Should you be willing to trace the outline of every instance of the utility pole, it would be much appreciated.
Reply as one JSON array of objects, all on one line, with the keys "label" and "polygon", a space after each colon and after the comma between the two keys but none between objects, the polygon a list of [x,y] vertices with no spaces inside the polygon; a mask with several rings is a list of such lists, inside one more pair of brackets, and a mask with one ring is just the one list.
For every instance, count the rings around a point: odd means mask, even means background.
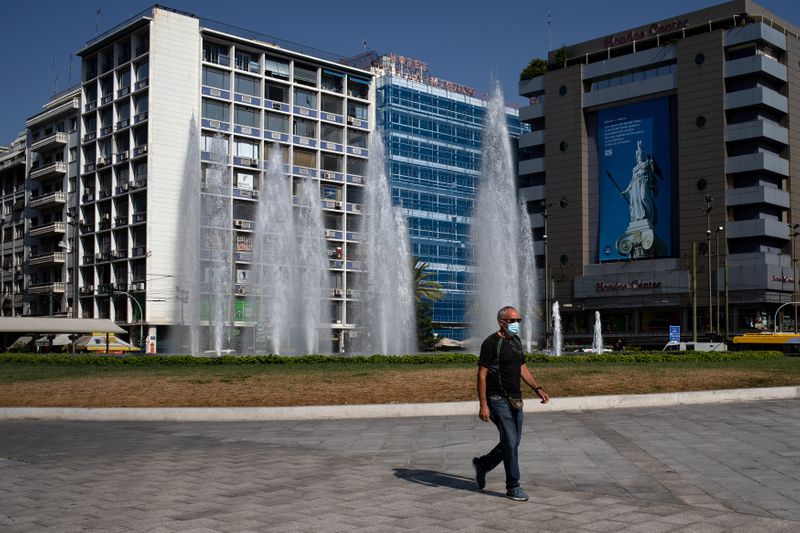
[{"label": "utility pole", "polygon": [[[798,301],[798,288],[797,271],[796,267],[797,259],[796,255],[797,251],[796,246],[796,238],[798,234],[798,228],[800,228],[800,224],[790,224],[791,233],[790,235],[792,239],[791,244],[791,256],[793,279],[793,288],[792,301]],[[796,334],[798,330],[797,326],[798,316],[797,305],[793,306],[794,311],[793,330]]]},{"label": "utility pole", "polygon": [[[725,235],[723,239],[724,249],[724,258],[723,262],[724,278],[724,292],[725,308],[726,340],[730,339],[729,305],[728,290],[728,257],[727,236]],[[722,231],[726,231],[724,227]]]},{"label": "utility pole", "polygon": [[692,341],[696,346],[697,340],[697,295],[696,272],[696,242],[692,241],[692,266],[691,275],[692,279],[691,283],[692,287]]},{"label": "utility pole", "polygon": [[719,257],[719,240],[720,232],[724,230],[723,226],[718,226],[716,229],[716,248],[715,257],[716,261],[715,276],[716,284],[715,282],[716,304],[716,330],[718,335],[721,335],[722,330],[720,320],[720,294],[718,278],[718,274],[720,270]]},{"label": "utility pole", "polygon": [[550,299],[551,293],[550,289],[549,272],[548,243],[548,211],[549,205],[544,199],[539,203],[543,208],[542,214],[544,222],[544,232],[543,236],[544,254],[544,275],[545,297],[545,327],[546,345],[549,340],[551,331],[551,316]]},{"label": "utility pole", "polygon": [[709,308],[708,317],[708,332],[710,337],[713,337],[714,328],[713,327],[713,311],[712,288],[711,255],[710,241],[711,237],[710,222],[710,213],[713,208],[711,204],[713,202],[713,198],[709,195],[705,195],[705,207],[700,208],[706,213],[706,220],[707,224],[706,233],[707,277],[708,275],[708,304]]}]

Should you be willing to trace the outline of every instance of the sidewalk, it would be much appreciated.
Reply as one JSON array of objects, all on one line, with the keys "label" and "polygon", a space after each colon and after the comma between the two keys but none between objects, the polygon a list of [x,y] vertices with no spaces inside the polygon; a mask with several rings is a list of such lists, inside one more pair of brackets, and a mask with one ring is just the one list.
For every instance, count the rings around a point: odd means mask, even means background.
[{"label": "sidewalk", "polygon": [[[477,401],[468,402],[350,405],[284,407],[168,408],[78,408],[0,407],[0,420],[16,420],[33,419],[44,420],[149,421],[249,421],[313,420],[471,415],[478,412]],[[622,395],[554,398],[546,406],[533,399],[526,400],[528,407],[525,411],[548,412],[573,411],[586,411],[602,409],[684,405],[800,398],[800,386],[757,388],[652,394]]]},{"label": "sidewalk", "polygon": [[533,406],[526,412],[520,455],[523,485],[532,497],[528,503],[515,503],[503,497],[503,470],[490,472],[486,492],[474,490],[470,458],[493,447],[497,438],[496,429],[471,415],[338,420],[231,422],[54,421],[0,420],[0,530],[5,532],[102,530],[107,531],[449,531],[781,531],[800,531],[800,401],[788,400],[559,412]]}]

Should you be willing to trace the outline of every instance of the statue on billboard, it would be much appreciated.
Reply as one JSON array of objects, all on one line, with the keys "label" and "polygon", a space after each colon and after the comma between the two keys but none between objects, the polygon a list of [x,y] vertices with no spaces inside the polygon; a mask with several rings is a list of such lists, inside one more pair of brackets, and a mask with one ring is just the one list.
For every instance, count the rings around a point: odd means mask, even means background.
[{"label": "statue on billboard", "polygon": [[654,158],[643,150],[642,141],[637,141],[635,155],[636,163],[632,169],[630,181],[626,189],[622,190],[609,172],[605,171],[607,175],[629,206],[630,221],[624,234],[619,237],[616,243],[617,251],[621,254],[636,258],[654,257],[662,252],[664,245],[655,234],[654,228],[657,218],[655,199],[659,192],[658,179],[664,179]]},{"label": "statue on billboard", "polygon": [[649,222],[652,227],[656,224],[655,198],[658,194],[658,183],[656,177],[662,177],[652,156],[643,152],[642,141],[637,141],[637,146],[635,154],[637,164],[633,167],[631,179],[626,189],[620,193],[628,200],[631,222],[644,220]]}]

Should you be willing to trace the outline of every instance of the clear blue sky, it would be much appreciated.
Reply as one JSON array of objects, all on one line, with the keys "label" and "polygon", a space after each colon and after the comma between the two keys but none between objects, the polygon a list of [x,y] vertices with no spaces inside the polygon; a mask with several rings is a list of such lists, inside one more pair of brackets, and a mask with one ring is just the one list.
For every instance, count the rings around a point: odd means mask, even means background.
[{"label": "clear blue sky", "polygon": [[[194,14],[346,56],[358,54],[365,39],[369,48],[379,53],[394,52],[428,62],[432,75],[487,92],[492,75],[502,83],[508,102],[523,102],[516,94],[519,73],[532,57],[544,57],[548,47],[547,14],[552,13],[552,47],[584,41],[719,3],[714,0],[610,0],[603,2],[595,0],[401,0],[397,1],[309,0],[305,2],[257,0],[248,1],[162,0],[162,4]],[[0,36],[0,71],[4,80],[0,87],[0,144],[8,144],[23,127],[26,118],[36,113],[53,92],[55,74],[57,90],[67,88],[68,57],[95,35],[96,13],[100,8],[99,29],[101,33],[155,3],[148,0],[108,1],[96,0],[25,0],[2,2],[3,26]],[[800,0],[761,0],[762,6],[800,27]],[[78,81],[79,63],[73,57],[72,82]]]}]

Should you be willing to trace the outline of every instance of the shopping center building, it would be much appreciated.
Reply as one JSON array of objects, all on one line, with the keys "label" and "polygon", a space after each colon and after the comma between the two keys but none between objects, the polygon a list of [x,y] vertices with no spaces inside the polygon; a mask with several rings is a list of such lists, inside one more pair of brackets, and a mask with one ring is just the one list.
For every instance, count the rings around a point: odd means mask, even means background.
[{"label": "shopping center building", "polygon": [[[800,175],[800,58],[799,29],[750,0],[738,0],[622,30],[549,53],[549,71],[520,83],[520,94],[531,102],[520,110],[520,119],[531,125],[531,132],[520,136],[519,192],[527,200],[548,304],[559,301],[566,338],[581,339],[590,335],[596,310],[601,312],[604,333],[632,344],[666,344],[669,326],[680,325],[684,339],[732,334],[736,332],[773,328],[775,313],[782,304],[798,300],[795,241],[798,234],[800,193],[793,193],[792,176]],[[795,317],[790,304],[778,316],[778,327],[791,330]]]}]

